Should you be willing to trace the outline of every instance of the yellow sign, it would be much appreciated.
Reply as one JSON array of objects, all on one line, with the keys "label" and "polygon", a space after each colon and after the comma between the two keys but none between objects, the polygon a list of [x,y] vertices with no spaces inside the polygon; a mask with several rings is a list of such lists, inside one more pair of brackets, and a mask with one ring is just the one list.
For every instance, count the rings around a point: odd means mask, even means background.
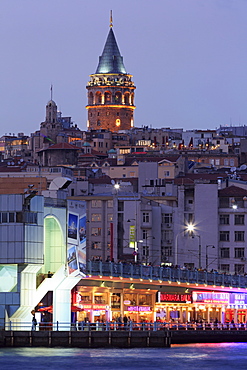
[{"label": "yellow sign", "polygon": [[130,226],[129,231],[129,247],[131,248],[135,248],[136,234],[136,228],[133,224],[133,226]]}]

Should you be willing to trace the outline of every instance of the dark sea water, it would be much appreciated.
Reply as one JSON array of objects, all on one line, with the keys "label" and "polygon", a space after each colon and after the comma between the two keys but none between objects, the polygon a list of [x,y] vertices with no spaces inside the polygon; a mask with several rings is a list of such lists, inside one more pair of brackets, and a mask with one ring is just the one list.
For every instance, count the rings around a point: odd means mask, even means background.
[{"label": "dark sea water", "polygon": [[210,370],[219,369],[223,370],[234,369],[238,370],[243,369],[247,369],[247,343],[222,343],[220,344],[204,344],[174,345],[170,348],[116,349],[94,349],[62,348],[8,348],[0,349],[0,370],[11,369],[20,370],[49,369],[47,370],[60,369],[68,369],[72,370],[83,369],[102,370],[123,369],[127,370],[132,369],[179,369],[183,370],[206,369]]}]

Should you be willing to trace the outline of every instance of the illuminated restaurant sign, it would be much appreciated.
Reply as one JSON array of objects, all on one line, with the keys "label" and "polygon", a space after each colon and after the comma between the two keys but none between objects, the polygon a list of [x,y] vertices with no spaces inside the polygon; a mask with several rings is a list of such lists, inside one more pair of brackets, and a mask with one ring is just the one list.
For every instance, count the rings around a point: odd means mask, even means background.
[{"label": "illuminated restaurant sign", "polygon": [[129,311],[142,312],[151,311],[151,308],[148,306],[128,306],[127,309]]},{"label": "illuminated restaurant sign", "polygon": [[241,293],[231,293],[230,296],[229,304],[230,302],[230,304],[239,305],[246,305],[247,303],[247,294]]},{"label": "illuminated restaurant sign", "polygon": [[201,292],[195,291],[197,292],[193,292],[192,295],[193,303],[197,303],[214,304],[228,304],[229,302],[229,293],[217,292]]},{"label": "illuminated restaurant sign", "polygon": [[93,309],[94,310],[106,310],[107,308],[107,306],[103,304],[84,304],[83,306],[82,304],[82,309],[89,310]]},{"label": "illuminated restaurant sign", "polygon": [[158,295],[158,301],[159,303],[164,302],[191,302],[192,298],[192,295],[190,294],[171,294],[163,293],[159,292]]}]

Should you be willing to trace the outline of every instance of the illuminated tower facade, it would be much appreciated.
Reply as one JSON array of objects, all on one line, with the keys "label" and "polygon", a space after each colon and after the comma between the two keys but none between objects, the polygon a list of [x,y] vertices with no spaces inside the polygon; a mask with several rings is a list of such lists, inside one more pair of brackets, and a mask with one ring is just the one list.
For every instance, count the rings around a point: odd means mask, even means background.
[{"label": "illuminated tower facade", "polygon": [[93,130],[106,129],[115,132],[121,130],[127,130],[134,126],[134,119],[133,115],[135,107],[134,102],[134,92],[135,88],[131,75],[127,73],[123,62],[123,58],[120,53],[113,30],[111,17],[109,33],[102,54],[99,58],[99,63],[95,74],[90,75],[90,80],[87,85],[88,95],[88,104],[86,107],[88,111],[88,120],[87,125],[89,130]]}]

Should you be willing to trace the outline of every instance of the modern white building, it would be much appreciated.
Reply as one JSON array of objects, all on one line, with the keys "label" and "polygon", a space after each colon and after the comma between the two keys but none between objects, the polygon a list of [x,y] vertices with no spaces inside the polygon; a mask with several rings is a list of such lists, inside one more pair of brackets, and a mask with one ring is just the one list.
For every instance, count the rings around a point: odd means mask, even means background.
[{"label": "modern white building", "polygon": [[9,321],[30,327],[31,311],[37,307],[47,294],[51,291],[53,310],[53,321],[71,322],[71,290],[82,277],[85,266],[85,233],[82,226],[86,224],[85,202],[78,202],[54,199],[36,195],[36,192],[32,191],[28,194],[0,195],[0,278],[0,327],[4,328]]}]

